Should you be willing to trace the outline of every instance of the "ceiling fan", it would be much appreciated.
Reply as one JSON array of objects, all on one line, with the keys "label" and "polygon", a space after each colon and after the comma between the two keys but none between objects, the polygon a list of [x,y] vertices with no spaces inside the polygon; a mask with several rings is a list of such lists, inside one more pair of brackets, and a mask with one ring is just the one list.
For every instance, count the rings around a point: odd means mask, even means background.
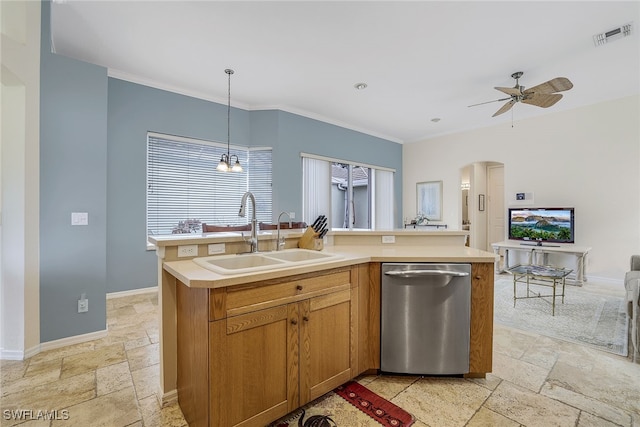
[{"label": "ceiling fan", "polygon": [[558,102],[563,96],[554,92],[570,90],[573,86],[570,80],[564,77],[558,77],[525,90],[525,87],[519,85],[519,79],[524,73],[520,71],[510,75],[517,82],[513,88],[505,87],[496,87],[494,88],[508,95],[507,97],[477,104],[469,105],[471,107],[494,102],[507,101],[492,117],[494,117],[504,113],[511,109],[515,103],[520,102],[544,108],[548,108]]}]

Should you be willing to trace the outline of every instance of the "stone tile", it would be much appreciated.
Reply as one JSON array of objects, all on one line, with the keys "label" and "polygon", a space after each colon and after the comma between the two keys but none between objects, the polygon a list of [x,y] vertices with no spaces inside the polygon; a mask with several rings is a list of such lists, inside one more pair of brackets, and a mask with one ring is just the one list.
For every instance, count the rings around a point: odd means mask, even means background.
[{"label": "stone tile", "polygon": [[520,331],[497,324],[494,323],[494,333],[493,348],[494,354],[503,354],[515,358],[520,358],[530,346],[530,336],[525,334]]},{"label": "stone tile", "polygon": [[91,341],[44,351],[30,358],[30,363],[38,363],[71,356],[95,350],[96,346],[96,341]]},{"label": "stone tile", "polygon": [[96,382],[97,396],[101,396],[133,386],[132,377],[127,360],[122,362],[96,369]]},{"label": "stone tile", "polygon": [[640,380],[640,365],[629,363],[616,363],[614,359],[597,355],[593,359],[585,358],[583,363],[589,367],[589,371],[585,373],[577,363],[567,363],[563,361],[558,361],[550,373],[548,379],[556,385],[626,411],[640,413]]},{"label": "stone tile", "polygon": [[38,376],[47,375],[53,371],[60,375],[62,364],[62,359],[54,359],[52,360],[44,361],[39,363],[33,362],[29,363],[29,365],[25,373],[24,377],[34,377]]},{"label": "stone tile", "polygon": [[0,360],[0,397],[4,392],[4,388],[9,384],[22,378],[25,373],[29,363],[28,361],[18,361]]},{"label": "stone tile", "polygon": [[554,381],[547,381],[540,392],[541,394],[570,405],[583,411],[583,414],[587,413],[609,421],[622,426],[631,426],[631,415],[620,409],[590,397],[579,394],[571,390],[564,388],[558,383]]},{"label": "stone tile", "polygon": [[388,400],[392,400],[397,395],[419,379],[419,377],[411,376],[388,376],[379,376],[372,381],[365,385],[367,388],[375,393]]},{"label": "stone tile", "polygon": [[149,337],[145,334],[145,336],[142,336],[133,340],[128,341],[124,342],[124,346],[125,350],[129,350],[135,348],[142,347],[151,344]]},{"label": "stone tile", "polygon": [[127,426],[141,420],[142,418],[137,403],[135,393],[133,387],[129,387],[109,394],[104,395],[88,401],[69,407],[69,419],[64,421],[53,421],[50,427],[70,427],[79,426],[104,427]]},{"label": "stone tile", "polygon": [[355,379],[357,382],[364,386],[368,386],[368,384],[377,379],[379,375],[362,375]]},{"label": "stone tile", "polygon": [[502,380],[501,378],[492,373],[487,373],[485,378],[468,378],[467,380],[484,387],[490,390],[494,390],[499,385]]},{"label": "stone tile", "polygon": [[101,348],[116,344],[128,342],[148,338],[145,330],[138,325],[131,325],[125,324],[123,325],[118,325],[109,328],[108,336],[96,342],[96,348]]},{"label": "stone tile", "polygon": [[550,348],[543,345],[538,346],[532,346],[524,353],[520,359],[521,360],[540,367],[546,369],[548,372],[554,365],[559,357],[559,352],[554,348]]},{"label": "stone tile", "polygon": [[[578,422],[577,427],[616,427],[620,425],[620,424],[613,423],[586,412],[581,412]],[[631,424],[629,424],[622,424],[627,426]]]},{"label": "stone tile", "polygon": [[486,401],[484,407],[526,426],[543,426],[547,427],[558,426],[575,426],[579,415],[579,410],[547,397],[540,395],[522,387],[503,381]]},{"label": "stone tile", "polygon": [[152,301],[146,301],[134,304],[133,305],[135,312],[139,314],[144,313],[150,313],[154,315],[155,317],[156,313],[156,306],[155,306],[150,302]]},{"label": "stone tile", "polygon": [[62,409],[94,398],[96,394],[95,383],[95,372],[88,372],[79,375],[35,386],[26,386],[19,391],[3,396],[2,401],[2,406],[3,410],[23,409],[41,410],[51,410]]},{"label": "stone tile", "polygon": [[37,413],[33,413],[36,419],[31,419],[25,422],[26,417],[30,417],[25,412],[22,418],[14,417],[14,414],[9,414],[7,420],[4,415],[1,423],[0,423],[3,427],[8,426],[13,426],[18,425],[21,427],[49,427],[51,422],[50,419],[44,418],[49,414],[53,414],[50,416],[55,416],[55,412],[48,412],[46,416],[44,413],[40,416],[38,416]]},{"label": "stone tile", "polygon": [[143,417],[144,426],[165,427],[182,427],[187,426],[187,423],[178,404],[176,403],[160,409],[156,396],[150,396],[139,401],[140,407]]},{"label": "stone tile", "polygon": [[54,383],[60,379],[60,369],[57,370],[50,370],[39,375],[31,376],[24,376],[13,381],[8,382],[2,386],[2,396],[20,392],[26,389],[37,387],[46,384]]},{"label": "stone tile", "polygon": [[98,368],[119,363],[126,360],[126,354],[122,344],[116,344],[64,358],[62,367],[61,378],[65,378],[89,371],[94,371]]},{"label": "stone tile", "polygon": [[487,426],[496,427],[519,427],[520,423],[514,421],[502,415],[483,407],[482,407],[471,419],[466,425],[466,427],[489,427]]},{"label": "stone tile", "polygon": [[392,402],[411,413],[418,420],[430,426],[464,426],[473,416],[490,394],[490,390],[464,379],[424,378],[415,382],[393,399]]},{"label": "stone tile", "polygon": [[135,348],[127,351],[127,355],[129,362],[130,370],[133,371],[141,369],[149,366],[159,364],[159,344],[152,344],[144,347]]},{"label": "stone tile", "polygon": [[159,387],[160,369],[159,365],[153,365],[134,371],[132,371],[131,374],[135,388],[137,397],[139,400],[150,396],[156,396]]},{"label": "stone tile", "polygon": [[493,375],[536,392],[538,392],[546,380],[549,370],[518,359],[515,359],[503,354],[498,353],[494,355],[493,366]]},{"label": "stone tile", "polygon": [[150,328],[146,329],[146,332],[148,336],[151,343],[155,344],[159,343],[159,330],[156,324],[156,328]]}]

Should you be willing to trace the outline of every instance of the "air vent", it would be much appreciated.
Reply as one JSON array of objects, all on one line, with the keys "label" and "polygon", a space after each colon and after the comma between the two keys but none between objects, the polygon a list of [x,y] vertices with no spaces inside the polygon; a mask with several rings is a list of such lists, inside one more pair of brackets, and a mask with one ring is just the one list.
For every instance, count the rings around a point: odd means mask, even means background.
[{"label": "air vent", "polygon": [[618,27],[605,32],[594,35],[593,38],[595,46],[600,46],[604,45],[613,41],[630,35],[632,31],[632,22]]}]

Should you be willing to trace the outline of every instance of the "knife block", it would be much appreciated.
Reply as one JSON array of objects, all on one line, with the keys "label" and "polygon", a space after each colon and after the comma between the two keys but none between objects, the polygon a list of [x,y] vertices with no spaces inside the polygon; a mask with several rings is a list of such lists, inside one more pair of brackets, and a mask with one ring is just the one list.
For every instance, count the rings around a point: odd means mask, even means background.
[{"label": "knife block", "polygon": [[318,238],[318,235],[312,227],[308,227],[299,240],[298,245],[299,248],[314,250],[323,250],[323,239]]}]

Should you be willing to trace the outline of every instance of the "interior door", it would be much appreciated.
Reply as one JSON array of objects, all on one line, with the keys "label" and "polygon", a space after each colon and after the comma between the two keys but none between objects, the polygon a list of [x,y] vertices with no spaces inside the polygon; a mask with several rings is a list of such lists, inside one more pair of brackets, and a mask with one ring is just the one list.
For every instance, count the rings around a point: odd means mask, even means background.
[{"label": "interior door", "polygon": [[492,165],[487,167],[487,183],[488,201],[487,206],[488,212],[487,246],[486,250],[492,252],[491,243],[499,242],[505,240],[505,217],[504,194],[504,165]]}]

